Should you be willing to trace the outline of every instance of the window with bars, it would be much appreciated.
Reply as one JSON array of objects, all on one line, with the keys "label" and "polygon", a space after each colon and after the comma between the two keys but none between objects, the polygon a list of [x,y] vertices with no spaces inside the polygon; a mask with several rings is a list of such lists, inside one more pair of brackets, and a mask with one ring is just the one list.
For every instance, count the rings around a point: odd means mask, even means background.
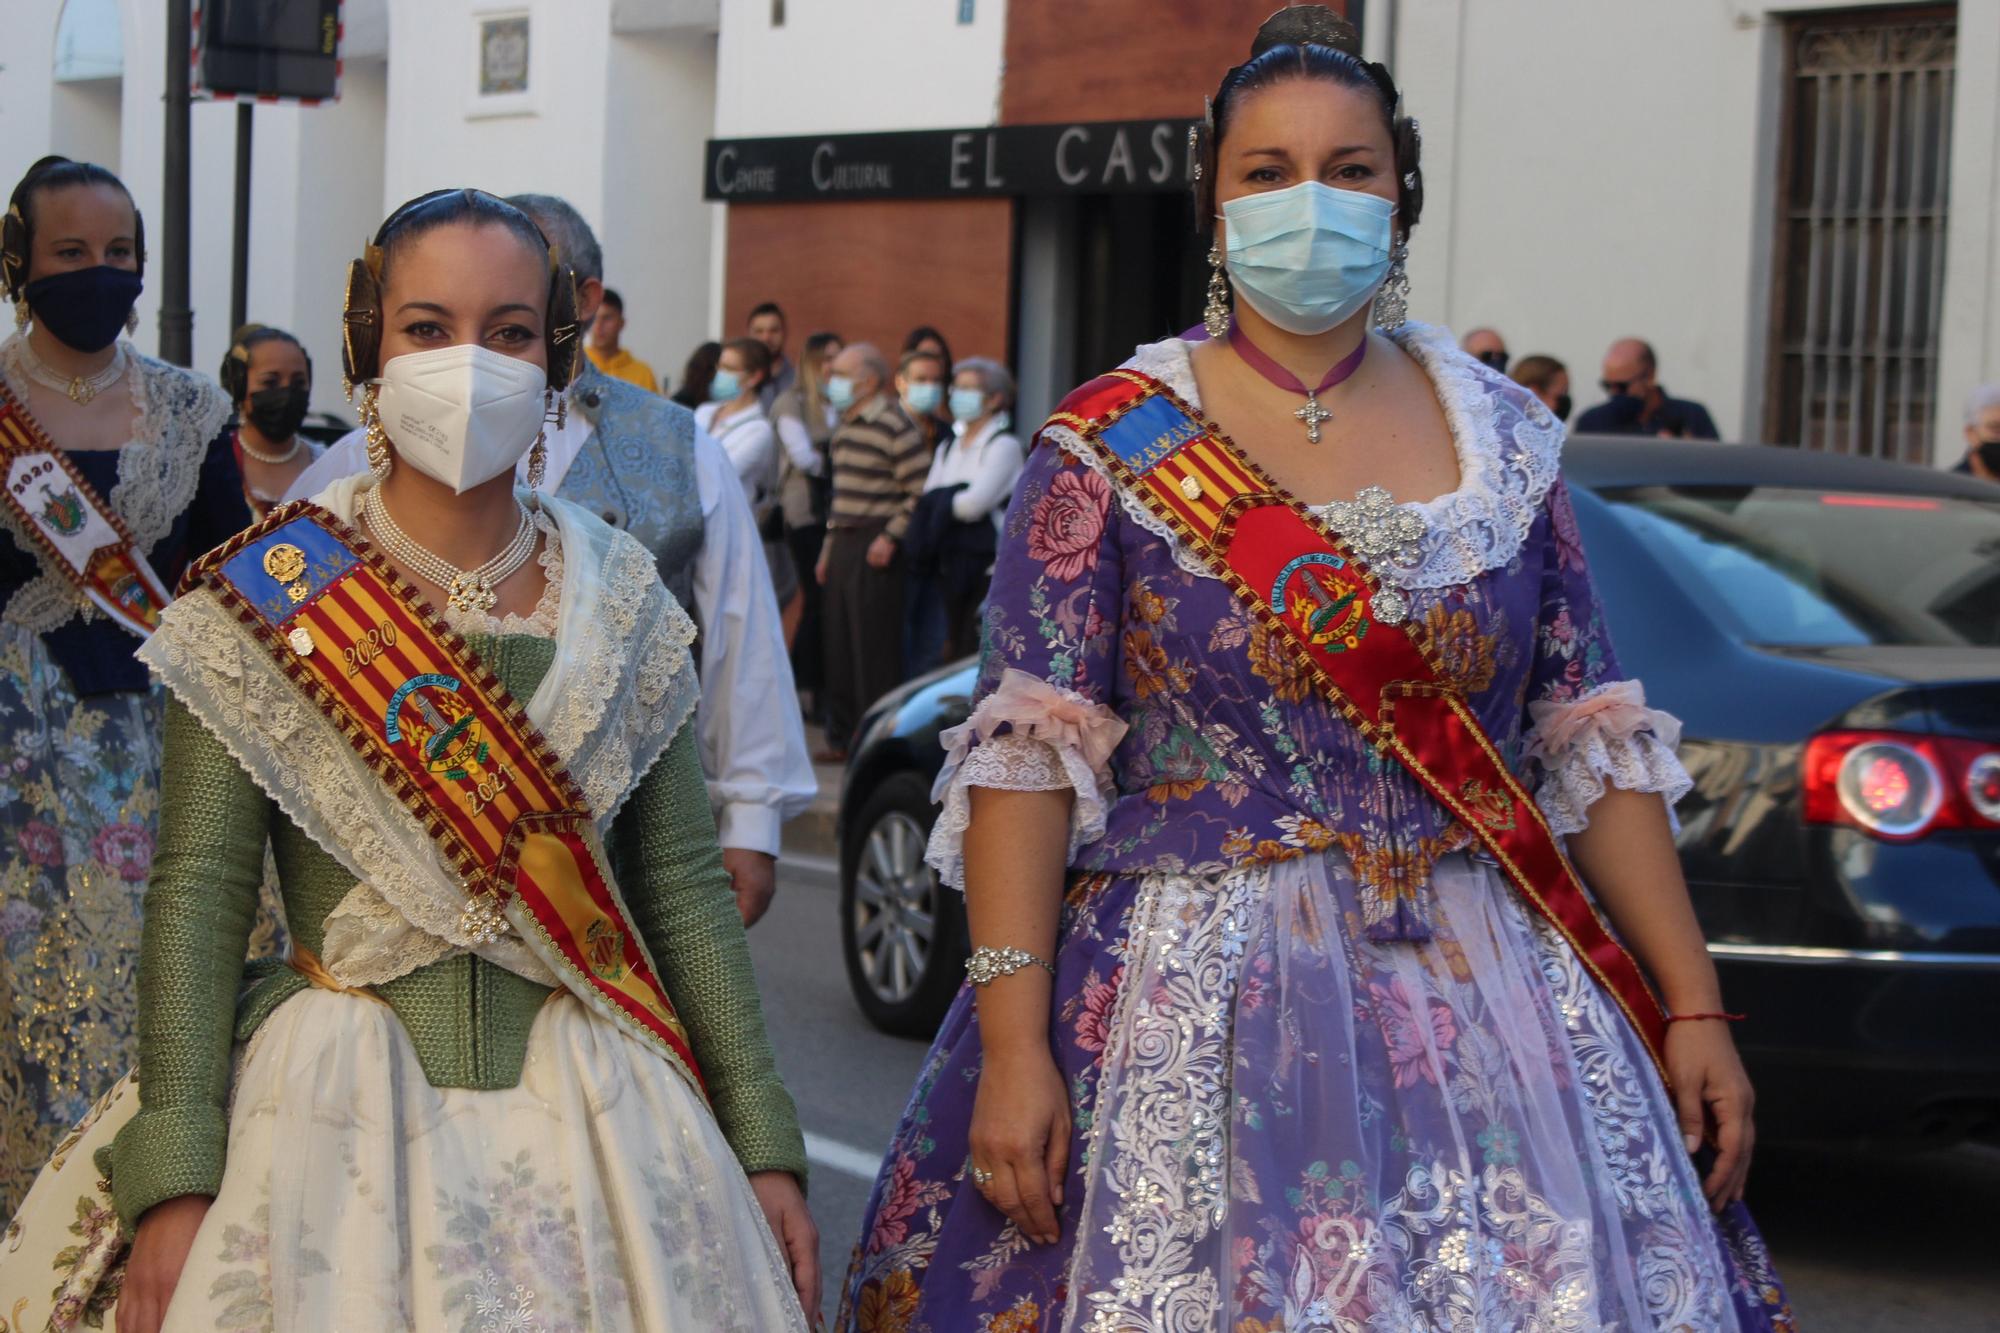
[{"label": "window with bars", "polygon": [[1766,437],[1772,441],[1832,452],[1928,463],[1944,268],[1956,27],[1954,6],[1809,15],[1788,21]]}]

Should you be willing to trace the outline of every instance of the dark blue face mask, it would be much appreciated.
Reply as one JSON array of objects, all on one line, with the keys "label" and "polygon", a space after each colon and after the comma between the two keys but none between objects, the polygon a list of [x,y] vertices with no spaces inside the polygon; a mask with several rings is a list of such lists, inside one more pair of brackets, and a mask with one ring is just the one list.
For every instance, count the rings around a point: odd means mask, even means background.
[{"label": "dark blue face mask", "polygon": [[111,345],[124,328],[143,286],[141,276],[130,270],[103,265],[44,276],[27,284],[24,291],[35,321],[66,346],[80,352],[97,352]]}]

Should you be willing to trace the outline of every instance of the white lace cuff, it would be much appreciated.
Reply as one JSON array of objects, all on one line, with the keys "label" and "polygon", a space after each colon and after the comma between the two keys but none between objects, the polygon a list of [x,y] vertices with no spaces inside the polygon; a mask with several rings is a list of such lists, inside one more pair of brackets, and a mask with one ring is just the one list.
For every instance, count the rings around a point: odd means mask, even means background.
[{"label": "white lace cuff", "polygon": [[[963,838],[970,821],[970,787],[1020,791],[1074,790],[1068,857],[1103,835],[1113,790],[1108,760],[1128,727],[1110,710],[1073,691],[1060,689],[1024,672],[1010,669],[968,720],[940,737],[949,754],[931,794],[943,806],[927,847],[926,860],[951,887],[964,888]],[[1006,734],[993,734],[1004,724]]]},{"label": "white lace cuff", "polygon": [[1680,831],[1672,809],[1694,784],[1674,753],[1682,730],[1679,721],[1667,713],[1646,707],[1641,683],[1630,680],[1607,684],[1577,700],[1562,703],[1532,702],[1525,754],[1538,764],[1541,776],[1534,795],[1554,833],[1563,836],[1588,828],[1588,811],[1609,788],[1661,794],[1666,801],[1670,823]]}]

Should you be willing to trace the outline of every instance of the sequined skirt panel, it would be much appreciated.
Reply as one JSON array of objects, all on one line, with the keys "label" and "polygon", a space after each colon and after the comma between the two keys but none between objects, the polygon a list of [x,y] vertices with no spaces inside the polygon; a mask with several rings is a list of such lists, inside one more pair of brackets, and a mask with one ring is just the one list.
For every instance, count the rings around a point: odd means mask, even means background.
[{"label": "sequined skirt panel", "polygon": [[143,894],[151,864],[158,800],[160,698],[157,692],[100,695],[81,702],[36,635],[0,627],[0,1003],[6,1015],[0,1042],[0,1215],[10,1216],[57,1141],[132,1064],[135,1052],[134,987]]},{"label": "sequined skirt panel", "polygon": [[967,1132],[981,1061],[975,1011],[963,993],[946,1022],[885,1162],[843,1296],[843,1327],[864,1333],[1239,1332],[1411,1333],[1791,1329],[1791,1318],[1761,1239],[1741,1208],[1718,1220],[1707,1211],[1669,1103],[1639,1043],[1556,938],[1536,926],[1493,870],[1460,854],[1440,862],[1432,881],[1439,927],[1429,943],[1370,943],[1362,933],[1355,885],[1338,858],[1311,857],[1207,881],[1165,876],[1084,879],[1072,893],[1058,963],[1052,1040],[1070,1090],[1075,1127],[1058,1246],[1029,1246],[965,1179]]}]

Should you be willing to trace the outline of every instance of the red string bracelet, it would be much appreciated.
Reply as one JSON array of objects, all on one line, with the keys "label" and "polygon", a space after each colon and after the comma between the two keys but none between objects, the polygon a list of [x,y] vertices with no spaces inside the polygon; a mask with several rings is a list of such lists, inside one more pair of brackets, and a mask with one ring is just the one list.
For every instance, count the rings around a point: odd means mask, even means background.
[{"label": "red string bracelet", "polygon": [[1747,1015],[1722,1012],[1702,1012],[1698,1013],[1669,1015],[1666,1020],[1669,1024],[1680,1022],[1706,1020],[1717,1020],[1731,1022],[1740,1022],[1746,1019]]}]

